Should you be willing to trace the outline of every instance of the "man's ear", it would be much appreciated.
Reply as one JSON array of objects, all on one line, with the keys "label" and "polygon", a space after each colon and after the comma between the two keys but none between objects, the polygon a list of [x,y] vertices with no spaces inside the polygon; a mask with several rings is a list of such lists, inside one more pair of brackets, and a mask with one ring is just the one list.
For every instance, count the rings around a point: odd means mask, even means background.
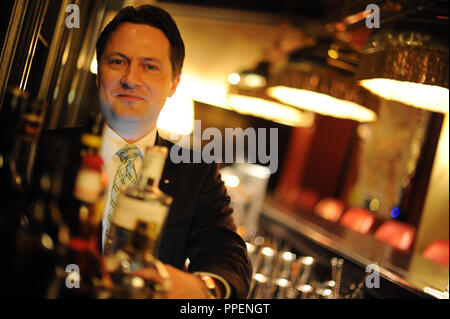
[{"label": "man's ear", "polygon": [[168,97],[172,97],[173,95],[176,91],[178,85],[180,81],[181,74],[177,75],[172,81],[172,87],[171,87],[169,92]]}]

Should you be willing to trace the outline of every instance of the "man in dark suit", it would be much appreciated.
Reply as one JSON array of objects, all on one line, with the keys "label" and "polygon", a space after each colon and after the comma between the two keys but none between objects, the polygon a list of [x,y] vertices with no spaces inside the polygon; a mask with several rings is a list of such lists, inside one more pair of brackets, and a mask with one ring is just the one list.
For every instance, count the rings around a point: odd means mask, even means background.
[{"label": "man in dark suit", "polygon": [[[121,161],[116,152],[123,147],[131,145],[143,153],[146,146],[156,144],[164,145],[170,148],[174,145],[160,138],[156,131],[156,122],[166,99],[174,94],[179,82],[184,58],[184,45],[175,23],[167,12],[157,7],[145,5],[137,8],[129,7],[122,9],[101,33],[97,43],[98,75],[97,81],[101,111],[106,121],[101,154],[104,160],[109,182],[108,192],[111,193],[111,183]],[[166,264],[174,286],[168,298],[206,298],[211,296],[202,279],[206,275],[211,277],[218,288],[213,292],[222,298],[245,298],[248,292],[251,275],[251,268],[244,241],[236,233],[230,205],[230,200],[219,174],[217,165],[203,163],[193,164],[185,163],[173,164],[169,155],[160,184],[161,189],[174,198],[162,238],[159,257]],[[110,194],[107,198],[103,227],[108,228],[107,216]],[[187,257],[190,261],[189,272],[182,271]],[[142,159],[138,158],[134,163],[137,172],[142,164]],[[145,277],[146,270],[140,272]]]}]

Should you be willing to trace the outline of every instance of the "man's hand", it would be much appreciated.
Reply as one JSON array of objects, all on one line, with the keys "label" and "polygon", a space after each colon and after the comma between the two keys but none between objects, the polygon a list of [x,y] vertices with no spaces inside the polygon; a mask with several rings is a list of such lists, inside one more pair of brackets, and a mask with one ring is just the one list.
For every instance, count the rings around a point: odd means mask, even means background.
[{"label": "man's hand", "polygon": [[[208,298],[208,296],[203,283],[201,279],[196,276],[192,274],[178,269],[170,265],[164,264],[170,276],[172,283],[172,288],[167,295],[167,299],[204,299]],[[148,279],[152,279],[154,275],[154,269],[144,268],[135,272],[135,274]]]}]

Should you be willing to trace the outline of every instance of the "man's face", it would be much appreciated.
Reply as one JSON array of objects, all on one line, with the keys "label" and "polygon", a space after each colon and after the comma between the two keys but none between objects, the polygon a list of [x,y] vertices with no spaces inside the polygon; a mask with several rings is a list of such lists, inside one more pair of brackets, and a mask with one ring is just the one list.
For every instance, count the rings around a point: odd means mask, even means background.
[{"label": "man's face", "polygon": [[100,60],[98,81],[99,91],[99,97],[102,113],[109,124],[130,124],[135,123],[139,126],[146,125],[154,126],[167,98],[173,95],[179,82],[179,76],[172,77],[172,67],[170,59],[170,43],[162,31],[148,25],[130,23],[126,22],[121,24],[111,33]]}]

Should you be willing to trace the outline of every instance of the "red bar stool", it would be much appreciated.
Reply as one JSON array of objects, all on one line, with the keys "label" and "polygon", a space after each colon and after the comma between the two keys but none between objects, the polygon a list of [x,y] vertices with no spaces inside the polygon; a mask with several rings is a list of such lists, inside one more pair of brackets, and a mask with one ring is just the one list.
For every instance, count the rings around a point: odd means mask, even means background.
[{"label": "red bar stool", "polygon": [[365,234],[369,232],[373,226],[375,221],[375,218],[372,212],[367,209],[355,207],[350,209],[345,212],[340,221],[340,224],[351,229],[360,233]]},{"label": "red bar stool", "polygon": [[427,248],[423,251],[422,256],[437,263],[448,267],[449,265],[449,241],[447,240],[436,240],[427,246]]},{"label": "red bar stool", "polygon": [[319,201],[319,203],[315,206],[314,211],[315,213],[323,218],[333,222],[337,222],[343,213],[345,208],[344,203],[340,200],[336,198],[330,197],[326,197]]},{"label": "red bar stool", "polygon": [[409,252],[411,248],[415,238],[416,231],[414,227],[408,224],[401,222],[389,220],[385,222],[378,228],[374,234],[375,238],[388,244],[396,248],[405,252]]}]

